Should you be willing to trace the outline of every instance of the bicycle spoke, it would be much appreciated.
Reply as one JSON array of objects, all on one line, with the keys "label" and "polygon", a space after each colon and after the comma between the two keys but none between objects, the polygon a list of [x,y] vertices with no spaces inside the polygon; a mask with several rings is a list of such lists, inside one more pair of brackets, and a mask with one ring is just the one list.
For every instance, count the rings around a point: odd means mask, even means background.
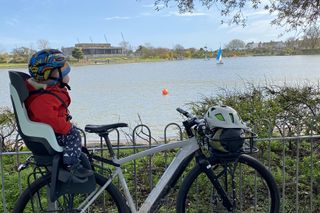
[{"label": "bicycle spoke", "polygon": [[[56,212],[71,213],[80,212],[82,204],[88,196],[88,194],[65,194],[60,196],[55,202],[51,202],[49,194],[50,190],[49,185],[51,176],[47,175],[37,180],[31,185],[29,187],[18,200],[16,206],[16,212],[34,212],[38,213],[47,212]],[[90,207],[85,212],[89,213],[94,212],[104,213],[111,212],[126,212],[127,208],[124,199],[119,191],[112,184],[107,187],[107,189],[97,196]],[[96,176],[97,183],[96,188],[100,187],[105,184],[106,179]]]}]

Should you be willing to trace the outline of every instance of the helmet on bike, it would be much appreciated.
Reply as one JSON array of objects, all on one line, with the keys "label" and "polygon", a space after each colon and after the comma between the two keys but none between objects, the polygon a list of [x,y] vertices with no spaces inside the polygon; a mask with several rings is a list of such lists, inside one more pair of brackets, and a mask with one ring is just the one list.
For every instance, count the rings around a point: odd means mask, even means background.
[{"label": "helmet on bike", "polygon": [[213,149],[218,151],[227,153],[228,152],[232,153],[239,152],[243,146],[244,142],[244,131],[243,129],[223,128],[219,128],[212,130],[212,136],[209,141],[209,144]]},{"label": "helmet on bike", "polygon": [[[66,61],[66,57],[65,56],[61,51],[54,49],[45,49],[40,51],[39,51],[32,55],[29,62],[28,67],[30,75],[36,80],[39,81],[44,81],[48,80],[52,71],[56,69],[60,69],[65,66]],[[62,73],[62,77],[63,77],[69,73],[71,69],[63,69],[66,71]]]},{"label": "helmet on bike", "polygon": [[236,128],[243,129],[247,128],[246,126],[241,119],[236,111],[232,108],[228,106],[214,106],[209,108],[204,117],[206,121],[208,126],[210,129],[217,128]]},{"label": "helmet on bike", "polygon": [[209,108],[204,117],[208,127],[209,127],[211,135],[209,142],[209,145],[215,150],[222,152],[238,152],[242,148],[244,141],[244,129],[247,129],[246,125],[243,122],[236,111],[232,108],[228,106],[214,106]]}]

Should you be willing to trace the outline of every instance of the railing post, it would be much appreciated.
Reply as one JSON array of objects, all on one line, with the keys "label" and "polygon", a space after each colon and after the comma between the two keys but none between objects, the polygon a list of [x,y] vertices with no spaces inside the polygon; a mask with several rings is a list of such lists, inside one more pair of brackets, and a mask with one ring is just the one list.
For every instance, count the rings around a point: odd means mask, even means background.
[{"label": "railing post", "polygon": [[5,189],[4,184],[5,186],[4,176],[3,161],[3,157],[2,152],[3,154],[3,149],[4,143],[3,145],[4,140],[2,135],[0,133],[0,162],[1,174],[2,178],[1,176],[2,190],[2,197],[4,213],[6,213],[6,204],[5,193]]},{"label": "railing post", "polygon": [[[167,125],[166,126],[164,130],[164,143],[166,144],[168,142],[167,137],[167,129],[171,126],[176,126],[178,128],[179,132],[179,137],[180,141],[183,139],[182,130],[180,126],[178,125],[180,124],[174,123],[170,123]],[[167,151],[165,151],[165,167],[169,166],[167,164]]]},{"label": "railing post", "polygon": [[300,212],[299,211],[299,161],[300,149],[300,145],[301,141],[300,138],[300,134],[301,128],[299,124],[298,129],[298,137],[296,149],[297,149],[296,152],[296,213]]},{"label": "railing post", "polygon": [[285,131],[285,125],[283,122],[282,130],[283,132],[281,136],[282,148],[283,148],[282,153],[282,160],[283,158],[282,167],[282,213],[285,213],[285,195],[286,197],[285,188],[286,180],[285,175],[286,177],[285,172],[285,165],[286,167],[285,159],[286,153],[285,149],[286,147],[284,138],[285,136],[284,137]]},{"label": "railing post", "polygon": [[[313,137],[311,139],[311,156],[310,154],[311,165],[310,182],[310,213],[312,213],[314,212],[313,207],[313,189],[314,173],[314,159],[313,161],[314,155],[314,141]],[[311,126],[314,126],[316,130],[317,128],[316,129],[318,122],[317,124],[316,119],[315,117],[312,121],[313,124],[315,124]],[[311,130],[311,137],[312,135],[313,136],[313,132],[315,131]]]},{"label": "railing post", "polygon": [[[16,141],[16,144],[15,144],[17,159],[17,165],[16,167],[17,169],[20,163],[20,157],[19,153],[18,140],[20,135],[18,134],[17,134],[15,143]],[[21,178],[20,172],[18,172],[18,180],[19,192],[21,195],[22,191]]]},{"label": "railing post", "polygon": [[[151,133],[150,129],[147,125],[141,124],[139,125],[137,125],[133,130],[132,136],[134,149],[134,153],[136,153],[136,140],[135,136],[136,134],[139,135],[136,132],[138,128],[146,128],[148,132],[148,138],[149,148],[151,148]],[[134,186],[135,194],[135,202],[137,205],[137,182],[136,165],[136,160],[134,160],[134,172],[135,188]],[[150,191],[152,190],[153,186],[152,176],[151,155],[149,158],[149,175]]]},{"label": "railing post", "polygon": [[[267,132],[268,130],[267,134],[268,134],[267,140],[268,144],[267,153],[268,169],[271,173],[271,139],[273,130],[272,125],[270,121],[271,120],[266,119],[262,119],[259,123],[263,124],[264,123],[265,123],[268,129]],[[257,127],[258,126],[254,125],[254,132],[256,132]]]},{"label": "railing post", "polygon": [[[176,126],[178,128],[179,132],[179,138],[181,142],[183,138],[182,131],[182,130],[179,124],[175,123],[170,123],[167,125],[166,126],[164,130],[164,143],[166,144],[168,143],[167,136],[167,131],[170,126]],[[167,161],[168,159],[168,151],[165,151],[164,153],[165,165],[164,172],[167,169],[168,165]],[[165,201],[166,204],[168,204],[168,200],[169,200],[168,196],[166,196]]]}]

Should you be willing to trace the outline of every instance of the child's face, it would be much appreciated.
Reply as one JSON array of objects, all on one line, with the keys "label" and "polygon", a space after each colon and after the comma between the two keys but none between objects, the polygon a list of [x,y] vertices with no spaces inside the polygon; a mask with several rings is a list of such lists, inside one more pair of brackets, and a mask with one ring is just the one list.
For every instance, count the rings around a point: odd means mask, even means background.
[{"label": "child's face", "polygon": [[63,82],[67,84],[69,83],[70,79],[70,77],[68,73],[67,75],[63,77]]},{"label": "child's face", "polygon": [[[59,71],[58,70],[54,70],[51,74],[51,77],[58,78],[59,78]],[[68,84],[70,80],[70,78],[69,74],[65,75],[63,78],[63,82]],[[62,71],[63,69],[65,67],[62,67]]]}]

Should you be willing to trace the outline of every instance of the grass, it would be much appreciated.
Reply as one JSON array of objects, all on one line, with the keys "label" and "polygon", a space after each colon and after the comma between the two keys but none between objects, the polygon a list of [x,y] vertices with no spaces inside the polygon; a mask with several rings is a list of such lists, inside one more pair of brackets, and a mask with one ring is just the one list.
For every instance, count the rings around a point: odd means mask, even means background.
[{"label": "grass", "polygon": [[0,63],[0,69],[4,68],[2,69],[9,68],[7,69],[18,68],[27,68],[27,63]]}]

